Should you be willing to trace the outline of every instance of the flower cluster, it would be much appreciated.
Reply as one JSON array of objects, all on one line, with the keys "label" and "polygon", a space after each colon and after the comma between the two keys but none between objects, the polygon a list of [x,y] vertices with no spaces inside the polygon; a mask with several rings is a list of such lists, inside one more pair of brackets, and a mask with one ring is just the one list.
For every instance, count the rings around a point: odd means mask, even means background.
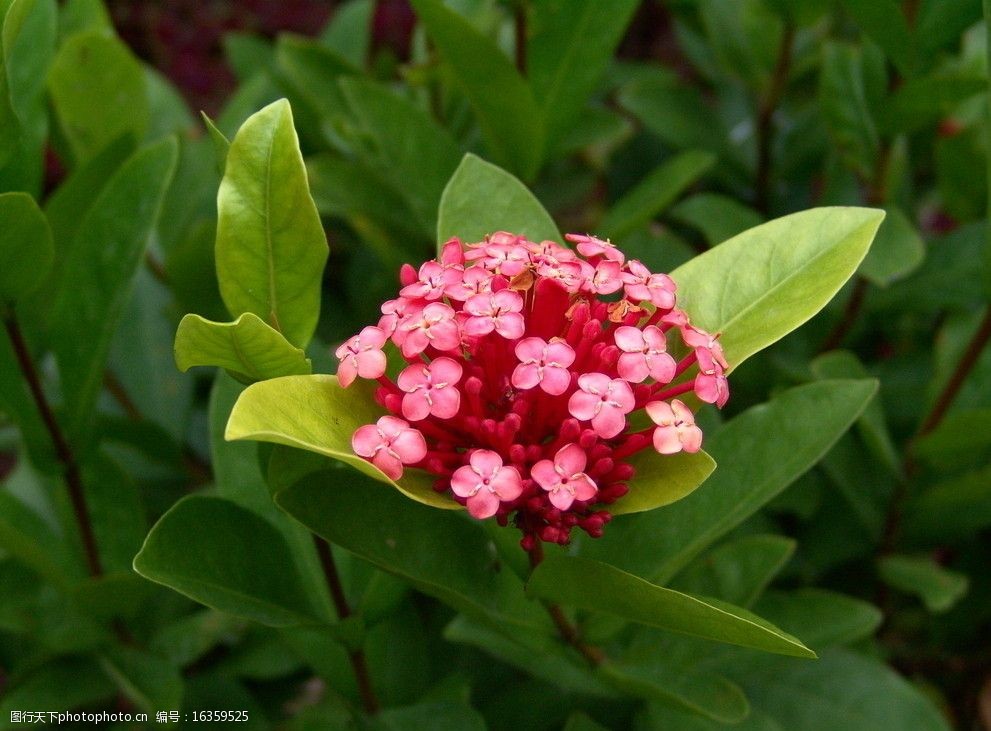
[{"label": "flower cluster", "polygon": [[[537,540],[566,544],[575,525],[595,537],[611,517],[606,507],[627,493],[634,471],[629,458],[651,445],[661,454],[698,451],[703,437],[690,409],[676,397],[692,392],[701,400],[721,407],[728,398],[725,357],[716,337],[692,325],[686,313],[676,307],[675,283],[667,274],[653,273],[606,241],[588,235],[568,235],[578,252],[550,241],[537,243],[500,231],[473,245],[451,239],[437,260],[402,268],[400,296],[384,304],[378,325],[365,328],[337,349],[339,382],[346,388],[358,377],[377,380],[376,400],[391,414],[358,429],[353,436],[353,450],[396,480],[408,465],[436,475],[435,490],[451,493],[475,518],[495,517],[504,526],[511,518],[523,533],[522,547],[531,551]],[[393,346],[404,363],[394,380],[387,375],[387,349]],[[638,431],[631,427],[631,415],[643,409],[653,425]]]}]

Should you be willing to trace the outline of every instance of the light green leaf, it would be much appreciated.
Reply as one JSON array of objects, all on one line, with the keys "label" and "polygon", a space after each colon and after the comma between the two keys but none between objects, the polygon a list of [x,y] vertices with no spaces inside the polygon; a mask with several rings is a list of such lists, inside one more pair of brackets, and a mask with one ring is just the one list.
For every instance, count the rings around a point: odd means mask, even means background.
[{"label": "light green leaf", "polygon": [[4,262],[0,270],[0,303],[13,303],[39,286],[48,274],[54,259],[54,250],[51,231],[45,216],[31,196],[25,193],[2,193],[0,197],[0,261]]},{"label": "light green leaf", "polygon": [[523,183],[506,171],[471,154],[467,154],[447,184],[441,198],[438,219],[438,247],[455,235],[466,242],[477,242],[497,231],[508,231],[538,242],[545,240],[562,242],[563,238],[549,214]]},{"label": "light green leaf", "polygon": [[533,178],[539,169],[543,156],[545,137],[540,109],[529,86],[498,46],[472,26],[469,22],[438,0],[411,0],[418,18],[424,26],[429,37],[437,46],[475,111],[477,121],[496,160],[526,180]]},{"label": "light green leaf", "polygon": [[177,367],[184,372],[194,366],[212,366],[221,367],[239,375],[242,380],[257,381],[289,375],[305,375],[311,373],[311,364],[302,350],[291,345],[280,333],[269,326],[252,313],[245,313],[234,322],[226,323],[212,322],[194,314],[187,314],[180,323],[175,337],[175,358]]},{"label": "light green leaf", "polygon": [[137,140],[142,139],[149,122],[150,112],[144,71],[137,60],[120,40],[104,31],[92,30],[73,35],[61,46],[54,60],[49,77],[49,88],[54,108],[77,164],[87,160],[123,134],[130,133]]},{"label": "light green leaf", "polygon": [[658,167],[613,205],[599,226],[598,233],[602,236],[620,240],[635,229],[645,224],[662,211],[715,164],[716,158],[712,153],[698,151],[687,151],[664,163]]},{"label": "light green leaf", "polygon": [[471,615],[501,625],[522,625],[551,632],[550,622],[538,606],[526,600],[521,581],[509,570],[493,570],[494,555],[485,531],[459,513],[443,512],[410,501],[365,475],[351,468],[343,467],[307,476],[291,487],[281,490],[275,498],[278,505],[313,532],[377,566],[410,582],[417,588]]},{"label": "light green leaf", "polygon": [[527,593],[535,597],[579,608],[608,614],[624,619],[675,632],[781,654],[812,658],[816,655],[798,640],[745,610],[719,600],[700,598],[652,584],[643,579],[606,564],[578,557],[553,556],[545,559],[534,571],[527,584]]},{"label": "light green leaf", "polygon": [[928,610],[935,613],[947,612],[968,592],[969,580],[966,575],[944,568],[928,557],[917,557],[898,555],[892,555],[880,559],[878,566],[880,576],[889,586],[920,597]]},{"label": "light green leaf", "polygon": [[286,445],[322,454],[348,464],[367,476],[391,485],[408,497],[430,506],[449,509],[461,509],[459,503],[433,490],[434,478],[424,472],[408,468],[398,481],[393,481],[369,462],[357,456],[351,446],[352,435],[359,426],[375,423],[384,412],[374,401],[370,387],[359,381],[344,390],[335,376],[313,375],[309,376],[291,376],[259,382],[250,386],[241,394],[230,416],[226,433],[227,440],[248,439]]},{"label": "light green leaf", "polygon": [[549,144],[552,148],[581,117],[586,102],[606,68],[638,4],[635,0],[614,0],[606,4],[599,0],[537,0],[530,7],[526,55],[528,80],[543,113]]},{"label": "light green leaf", "polygon": [[671,273],[678,286],[679,305],[689,313],[694,324],[709,331],[722,333],[722,341],[731,369],[739,366],[746,358],[773,343],[811,318],[830,300],[853,273],[864,257],[883,217],[883,211],[860,208],[833,207],[815,209],[783,217],[749,230],[691,260]]},{"label": "light green leaf", "polygon": [[205,112],[201,111],[201,117],[213,144],[215,154],[217,161],[217,168],[222,177],[225,170],[227,157],[231,144],[228,139],[209,116]]},{"label": "light green leaf", "polygon": [[912,222],[898,208],[889,207],[886,212],[886,216],[877,233],[874,244],[860,266],[859,273],[874,284],[884,287],[908,275],[920,266],[925,256],[925,244]]},{"label": "light green leaf", "polygon": [[708,244],[714,246],[748,229],[763,224],[763,218],[757,211],[731,197],[715,193],[699,193],[679,203],[669,210],[670,217],[690,225],[703,233]]},{"label": "light green leaf", "polygon": [[328,254],[326,239],[318,213],[309,192],[305,170],[289,104],[281,99],[253,115],[244,123],[232,142],[218,196],[218,218],[216,260],[221,294],[228,309],[235,317],[250,311],[277,329],[294,345],[304,347],[312,336],[319,315],[321,277]]},{"label": "light green leaf", "polygon": [[645,449],[633,456],[628,462],[637,470],[629,493],[610,507],[610,513],[617,515],[634,513],[651,510],[678,501],[698,488],[716,468],[716,464],[704,450],[691,454],[682,452],[674,455],[661,455],[650,449]]},{"label": "light green leaf", "polygon": [[118,318],[128,298],[132,281],[140,264],[160,210],[161,203],[175,169],[177,150],[176,141],[169,139],[138,151],[118,169],[81,222],[63,266],[52,327],[52,342],[62,378],[62,389],[69,407],[69,432],[77,436],[85,429],[101,385],[105,360]]},{"label": "light green leaf", "polygon": [[286,542],[271,524],[249,511],[221,498],[195,495],[185,498],[174,505],[150,531],[141,550],[134,559],[134,569],[144,577],[169,587],[207,606],[272,626],[284,626],[319,623],[329,619],[310,604]]},{"label": "light green leaf", "polygon": [[793,591],[769,591],[761,597],[755,608],[758,613],[786,631],[801,632],[804,640],[808,645],[818,650],[834,645],[855,642],[870,636],[880,625],[884,615],[876,607],[862,600],[839,593],[816,588],[806,588]]},{"label": "light green leaf", "polygon": [[620,518],[609,524],[602,539],[582,541],[581,554],[605,561],[664,584],[714,541],[747,518],[820,460],[859,415],[877,390],[876,381],[823,381],[787,390],[768,402],[740,414],[707,439],[707,447],[721,465],[702,489],[663,510]]}]

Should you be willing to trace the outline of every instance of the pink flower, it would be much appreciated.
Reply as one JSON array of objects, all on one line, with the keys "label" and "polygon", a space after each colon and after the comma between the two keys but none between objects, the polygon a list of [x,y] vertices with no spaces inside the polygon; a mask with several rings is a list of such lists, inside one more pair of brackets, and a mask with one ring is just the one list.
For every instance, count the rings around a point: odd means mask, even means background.
[{"label": "pink flower", "polygon": [[468,464],[456,470],[451,477],[451,489],[455,495],[465,498],[469,513],[475,518],[482,519],[495,515],[502,501],[512,501],[519,497],[523,489],[522,481],[519,473],[514,467],[504,466],[502,458],[494,451],[483,449],[472,451]]},{"label": "pink flower", "polygon": [[595,268],[594,273],[589,283],[589,290],[597,294],[610,294],[623,288],[624,285],[621,273],[621,266],[619,262],[610,260],[603,260]]},{"label": "pink flower", "polygon": [[606,259],[617,262],[622,265],[625,259],[625,255],[610,242],[590,235],[568,234],[565,237],[568,242],[577,243],[577,248],[580,253],[587,257],[604,256]]},{"label": "pink flower", "polygon": [[703,401],[716,404],[720,408],[727,402],[729,393],[727,380],[720,365],[714,358],[711,352],[705,348],[697,348],[695,352],[698,358],[699,372],[694,381],[694,390],[697,396]]},{"label": "pink flower", "polygon": [[476,260],[481,259],[483,266],[492,272],[508,277],[514,276],[522,272],[529,263],[529,252],[525,247],[514,244],[503,244],[489,243],[479,250],[469,251],[466,255],[467,259]]},{"label": "pink flower", "polygon": [[472,315],[464,322],[464,330],[466,334],[477,337],[486,335],[494,330],[503,337],[512,340],[520,338],[524,332],[525,323],[521,312],[523,308],[523,298],[516,292],[505,289],[494,293],[479,294],[471,297],[464,303],[464,311]]},{"label": "pink flower", "polygon": [[427,446],[423,435],[403,420],[392,416],[383,416],[373,425],[365,425],[356,430],[352,438],[352,448],[357,455],[367,458],[378,468],[390,478],[397,481],[403,474],[403,466],[419,462],[427,455]]},{"label": "pink flower", "polygon": [[546,393],[553,395],[563,394],[571,384],[571,374],[568,369],[575,361],[575,352],[571,346],[561,341],[553,341],[549,343],[538,337],[529,337],[518,342],[515,347],[515,354],[521,363],[514,368],[511,380],[513,387],[523,390],[531,389],[538,385]]},{"label": "pink flower", "polygon": [[683,341],[692,348],[703,348],[708,350],[711,354],[714,360],[724,369],[728,367],[721,344],[718,341],[718,335],[713,335],[687,323],[679,327]]},{"label": "pink flower", "polygon": [[438,300],[444,295],[447,288],[461,280],[462,268],[456,265],[445,265],[429,260],[420,267],[417,281],[406,286],[399,292],[401,296],[409,298],[421,298],[429,300]]},{"label": "pink flower", "polygon": [[673,280],[666,274],[652,274],[639,260],[630,260],[627,264],[627,271],[623,276],[626,296],[635,302],[649,301],[659,309],[669,309],[674,307],[676,286]]},{"label": "pink flower", "polygon": [[658,382],[668,383],[675,377],[676,365],[674,360],[666,351],[666,339],[664,334],[657,326],[649,325],[642,330],[631,326],[621,326],[615,330],[615,344],[624,352],[619,358],[617,366],[619,374],[624,380],[639,384],[649,376]]},{"label": "pink flower", "polygon": [[572,394],[568,404],[568,411],[577,419],[590,422],[597,435],[608,440],[622,431],[626,424],[625,415],[633,410],[635,403],[634,395],[628,383],[621,379],[613,379],[602,373],[586,373],[578,378],[579,390]]},{"label": "pink flower", "polygon": [[653,444],[659,454],[672,454],[682,451],[693,453],[701,448],[702,431],[696,426],[692,412],[678,399],[673,399],[670,404],[661,400],[646,404],[646,410],[650,418],[657,426],[653,433]]},{"label": "pink flower", "polygon": [[460,409],[460,393],[455,386],[460,381],[463,371],[462,366],[452,358],[440,357],[428,364],[414,364],[404,369],[399,375],[397,381],[398,387],[407,394],[402,398],[402,414],[411,421],[420,421],[431,415],[444,419],[453,417]]},{"label": "pink flower", "polygon": [[346,388],[360,375],[362,378],[375,379],[383,375],[386,370],[386,357],[382,349],[388,337],[386,333],[378,327],[369,326],[364,328],[359,334],[352,337],[339,347],[335,352],[336,356],[340,361],[337,373],[341,385]]},{"label": "pink flower", "polygon": [[455,311],[448,305],[436,302],[425,306],[421,312],[409,316],[402,321],[397,329],[403,336],[401,347],[404,356],[409,357],[419,354],[430,346],[441,351],[455,350],[460,344],[461,340],[458,326],[455,317]]},{"label": "pink flower", "polygon": [[570,444],[557,451],[552,461],[548,459],[537,462],[531,469],[531,476],[549,495],[550,502],[559,510],[568,510],[575,500],[587,501],[593,499],[598,491],[595,482],[584,472],[587,462],[587,454],[578,444]]},{"label": "pink flower", "polygon": [[463,302],[475,295],[492,291],[493,274],[482,267],[471,267],[464,271],[462,277],[456,282],[448,286],[445,294],[451,299],[459,302]]}]

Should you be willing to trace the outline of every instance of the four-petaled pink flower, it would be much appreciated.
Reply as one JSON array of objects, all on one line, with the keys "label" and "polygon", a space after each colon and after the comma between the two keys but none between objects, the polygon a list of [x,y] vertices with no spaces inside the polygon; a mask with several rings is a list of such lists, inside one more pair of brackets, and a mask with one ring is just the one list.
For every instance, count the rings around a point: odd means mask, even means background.
[{"label": "four-petaled pink flower", "polygon": [[563,341],[553,340],[549,343],[538,337],[527,337],[515,345],[515,354],[521,363],[514,368],[511,380],[513,387],[523,390],[531,389],[538,385],[545,392],[552,395],[562,395],[571,385],[571,374],[568,368],[573,364],[576,354],[572,347]]},{"label": "four-petaled pink flower", "polygon": [[641,330],[631,326],[620,326],[615,333],[615,343],[624,353],[619,357],[617,368],[619,375],[626,380],[635,383],[640,383],[649,376],[658,382],[669,383],[674,377],[677,367],[674,360],[666,351],[666,339],[664,334],[658,327],[650,325]]},{"label": "four-petaled pink flower", "polygon": [[388,337],[382,329],[372,326],[367,326],[359,334],[352,337],[334,351],[340,362],[337,373],[341,385],[346,388],[360,375],[362,378],[375,379],[383,375],[386,370],[386,357],[382,349]]},{"label": "four-petaled pink flower", "polygon": [[627,381],[620,379],[613,379],[602,373],[585,373],[578,378],[579,390],[572,394],[568,404],[568,411],[577,419],[590,422],[596,434],[605,439],[612,438],[622,431],[626,423],[625,415],[633,410],[635,403],[634,395]]},{"label": "four-petaled pink flower", "polygon": [[403,465],[417,464],[426,456],[427,446],[423,435],[418,430],[411,428],[408,422],[393,416],[383,416],[373,425],[365,425],[356,430],[352,438],[352,448],[357,455],[367,458],[378,468],[394,481],[403,475]]},{"label": "four-petaled pink flower", "polygon": [[692,412],[679,399],[673,399],[670,404],[662,401],[653,402],[646,404],[646,410],[650,418],[657,426],[653,433],[653,445],[660,454],[672,454],[682,451],[693,453],[701,449],[702,433],[700,428],[696,426]]},{"label": "four-petaled pink flower", "polygon": [[471,316],[466,319],[463,326],[465,333],[472,336],[483,336],[494,331],[503,337],[512,340],[520,338],[524,334],[525,322],[521,313],[524,304],[521,296],[515,291],[504,289],[497,292],[479,294],[471,297],[465,302],[464,309]]},{"label": "four-petaled pink flower", "polygon": [[550,502],[559,510],[568,510],[575,500],[585,501],[592,500],[598,492],[595,482],[584,472],[587,462],[586,452],[578,444],[570,444],[557,451],[552,461],[547,459],[537,462],[531,469],[531,476],[549,495]]},{"label": "four-petaled pink flower", "polygon": [[668,275],[659,273],[651,273],[639,260],[632,260],[627,263],[627,271],[623,276],[626,296],[635,301],[639,302],[648,301],[659,309],[669,309],[674,307],[676,286],[674,282]]},{"label": "four-petaled pink flower", "polygon": [[621,266],[619,262],[611,260],[603,260],[596,266],[592,277],[589,282],[589,290],[597,294],[610,294],[623,288],[624,284],[622,277]]},{"label": "four-petaled pink flower", "polygon": [[435,302],[426,306],[418,313],[403,320],[397,330],[403,334],[401,349],[404,356],[409,357],[417,355],[430,346],[441,351],[455,350],[460,344],[461,338],[454,311],[450,306],[439,302]]},{"label": "four-petaled pink flower", "polygon": [[567,234],[565,237],[567,241],[577,244],[577,248],[580,253],[587,257],[603,256],[607,259],[617,262],[622,265],[625,259],[625,255],[608,240],[603,240],[591,235],[575,234]]},{"label": "four-petaled pink flower", "polygon": [[686,323],[680,326],[681,335],[684,342],[691,347],[696,349],[703,348],[709,351],[716,362],[724,369],[728,368],[728,364],[725,359],[723,348],[718,341],[719,334],[711,334],[696,327]]},{"label": "four-petaled pink flower", "polygon": [[444,265],[431,260],[419,267],[418,280],[404,287],[400,292],[401,296],[411,298],[421,298],[429,300],[436,300],[444,296],[447,288],[461,280],[463,268],[456,265]]},{"label": "four-petaled pink flower", "polygon": [[728,384],[721,365],[716,360],[711,352],[706,348],[697,348],[695,352],[698,360],[699,372],[694,381],[694,390],[697,396],[703,401],[716,404],[720,408],[727,402],[729,394]]},{"label": "four-petaled pink flower", "polygon": [[406,393],[402,400],[402,414],[411,421],[420,421],[431,415],[441,418],[452,418],[460,409],[460,392],[455,386],[460,381],[463,371],[462,366],[452,358],[440,357],[427,364],[417,363],[406,368],[398,375],[397,386]]},{"label": "four-petaled pink flower", "polygon": [[457,469],[451,477],[451,490],[456,495],[465,499],[468,512],[475,518],[483,519],[495,515],[503,501],[512,501],[519,497],[523,490],[522,478],[516,468],[504,465],[502,457],[494,451],[483,449],[477,449],[471,453],[468,464]]}]

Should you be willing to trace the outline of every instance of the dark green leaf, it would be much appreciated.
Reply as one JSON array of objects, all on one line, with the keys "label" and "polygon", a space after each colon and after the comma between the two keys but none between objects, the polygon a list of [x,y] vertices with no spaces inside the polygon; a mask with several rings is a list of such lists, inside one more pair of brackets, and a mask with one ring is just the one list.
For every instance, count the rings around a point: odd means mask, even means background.
[{"label": "dark green leaf", "polygon": [[808,645],[818,650],[832,645],[855,642],[870,636],[880,625],[883,617],[880,610],[865,601],[834,592],[815,588],[809,588],[792,591],[770,591],[761,597],[755,608],[761,615],[787,631],[800,632]]},{"label": "dark green leaf", "polygon": [[320,35],[320,42],[338,53],[357,67],[364,67],[367,58],[371,37],[373,14],[376,5],[373,0],[354,0],[336,8],[330,21]]},{"label": "dark green leaf", "polygon": [[670,209],[669,214],[672,218],[690,225],[703,233],[708,244],[714,246],[748,229],[763,224],[763,219],[759,213],[742,203],[730,197],[714,193],[700,193],[685,200]]},{"label": "dark green leaf", "polygon": [[309,192],[305,170],[288,102],[282,100],[262,109],[244,123],[232,142],[218,196],[218,217],[216,260],[221,294],[230,312],[236,316],[250,311],[281,332],[294,345],[304,347],[312,336],[319,314],[321,277],[328,253],[325,235],[315,206]]},{"label": "dark green leaf", "polygon": [[988,486],[991,482],[991,466],[943,481],[928,490],[910,502],[906,512],[905,530],[908,535],[928,541],[934,540],[957,541],[968,538],[978,531],[991,525],[991,502],[988,498]]},{"label": "dark green leaf", "polygon": [[[819,104],[830,135],[842,155],[847,166],[866,179],[871,179],[880,144],[876,124],[870,110],[865,82],[864,64],[860,50],[848,45],[832,42],[825,46],[823,63],[820,74]],[[886,4],[892,0],[881,0]]]},{"label": "dark green leaf", "polygon": [[947,611],[967,593],[970,581],[967,576],[942,567],[931,558],[896,555],[881,558],[878,565],[880,575],[883,581],[893,588],[919,596],[929,611],[938,613]]},{"label": "dark green leaf", "polygon": [[180,708],[183,694],[183,682],[178,669],[169,663],[166,659],[132,647],[113,647],[99,658],[101,667],[107,675],[115,681],[123,694],[138,708],[149,714],[153,714],[163,709],[175,709]]},{"label": "dark green leaf", "polygon": [[842,4],[867,36],[880,46],[903,75],[911,76],[914,69],[915,59],[915,46],[907,20],[896,0],[842,0]]},{"label": "dark green leaf", "polygon": [[859,273],[873,283],[883,287],[903,278],[919,267],[925,257],[925,244],[915,227],[900,209],[893,207],[887,207],[885,219],[878,231],[874,243],[860,267]]},{"label": "dark green leaf", "polygon": [[878,121],[885,132],[891,134],[915,132],[937,121],[967,99],[985,90],[986,80],[980,76],[962,75],[935,74],[908,80],[888,98]]},{"label": "dark green leaf", "polygon": [[0,303],[13,303],[39,286],[47,275],[54,261],[54,251],[51,231],[46,218],[32,197],[24,193],[2,193],[0,197],[0,260],[3,264],[0,274]]},{"label": "dark green leaf", "polygon": [[70,710],[80,706],[109,700],[115,692],[114,685],[101,670],[96,661],[82,657],[60,657],[36,669],[19,679],[6,689],[0,707],[0,715],[6,725],[11,719],[11,711],[39,710],[56,712]]}]

